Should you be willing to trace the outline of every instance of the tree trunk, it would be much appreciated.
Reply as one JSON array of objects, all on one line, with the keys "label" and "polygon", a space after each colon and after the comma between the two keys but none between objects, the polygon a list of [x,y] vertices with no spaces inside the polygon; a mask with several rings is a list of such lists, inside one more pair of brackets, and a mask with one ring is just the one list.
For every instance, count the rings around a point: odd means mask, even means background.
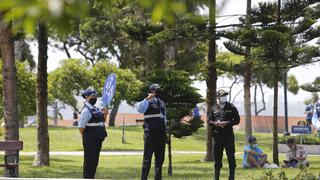
[{"label": "tree trunk", "polygon": [[[209,117],[210,112],[211,114],[212,107],[216,100],[216,85],[217,77],[216,64],[215,66],[216,60],[216,52],[215,31],[215,25],[216,27],[215,19],[216,9],[215,11],[216,5],[216,1],[214,0],[210,0],[209,11],[209,23],[210,23],[209,27],[210,35],[208,55],[208,76],[206,81],[207,87],[207,117]],[[207,120],[207,133],[206,152],[205,161],[212,161],[214,160],[213,153],[213,142],[211,126],[210,127]]]},{"label": "tree trunk", "polygon": [[[17,105],[17,73],[14,56],[14,45],[11,26],[3,21],[3,12],[0,12],[0,48],[2,57],[3,69],[2,75],[3,77],[3,103],[4,111],[5,133],[5,140],[19,140],[19,124],[17,115],[18,110]],[[19,174],[17,166],[12,174],[8,169],[5,169],[5,177],[17,177]],[[13,159],[9,159],[9,163],[15,160]],[[7,151],[6,154],[10,154],[12,152]]]},{"label": "tree trunk", "polygon": [[245,133],[246,137],[252,136],[252,129],[251,112],[251,96],[250,92],[251,84],[251,67],[250,63],[248,63],[245,69],[246,69],[244,73],[245,73],[244,78],[244,100],[245,118]]},{"label": "tree trunk", "polygon": [[[265,101],[264,98],[264,94],[262,86],[260,82],[259,83],[258,81],[258,86],[256,83],[255,85],[254,96],[254,101],[255,115],[258,116],[260,112],[264,111],[266,107]],[[263,107],[258,110],[257,100],[256,95],[257,97],[257,85],[258,87],[259,84],[259,86],[262,97],[262,99],[261,97]]]},{"label": "tree trunk", "polygon": [[121,102],[115,101],[115,102],[112,109],[110,113],[109,121],[108,125],[110,126],[108,127],[112,127],[115,126],[115,121],[118,110]]},{"label": "tree trunk", "polygon": [[[248,138],[246,137],[252,136],[252,130],[251,111],[251,95],[250,91],[251,85],[251,77],[252,71],[251,73],[252,65],[250,56],[251,50],[250,46],[247,46],[245,50],[246,52],[245,60],[244,83],[244,100],[245,120],[245,131],[246,139]],[[247,0],[247,7],[246,28],[250,29],[250,23],[249,19],[251,6],[251,0]]]},{"label": "tree trunk", "polygon": [[47,28],[45,24],[40,23],[38,33],[38,48],[39,52],[38,56],[37,79],[37,106],[38,122],[37,137],[38,143],[37,147],[38,151],[35,157],[33,164],[35,166],[49,166],[49,136],[48,131],[47,108],[47,95],[48,97],[47,88],[47,51],[48,39]]},{"label": "tree trunk", "polygon": [[276,62],[275,72],[274,81],[274,99],[273,116],[273,161],[275,164],[279,165],[278,148],[278,88],[279,70],[279,62]]},{"label": "tree trunk", "polygon": [[[274,82],[274,98],[273,117],[273,162],[278,165],[279,165],[278,144],[278,89],[279,73],[279,67],[280,59],[278,58],[277,57],[281,57],[280,56],[276,56],[276,58],[275,60],[274,58],[275,69]],[[281,2],[282,1],[278,0],[278,10],[277,23],[280,24],[280,14]],[[277,49],[279,54],[280,54],[280,48],[278,45]]]}]

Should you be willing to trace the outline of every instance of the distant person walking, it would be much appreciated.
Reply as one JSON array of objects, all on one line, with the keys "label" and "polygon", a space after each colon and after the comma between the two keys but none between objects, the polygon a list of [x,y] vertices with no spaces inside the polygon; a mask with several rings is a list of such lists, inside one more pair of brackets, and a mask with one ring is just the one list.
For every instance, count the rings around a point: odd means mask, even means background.
[{"label": "distant person walking", "polygon": [[316,128],[318,133],[319,133],[320,129],[320,98],[315,102],[314,107],[314,111],[312,119],[312,123],[315,128]]},{"label": "distant person walking", "polygon": [[155,161],[154,180],[162,180],[162,167],[165,157],[166,132],[166,111],[164,102],[159,98],[160,88],[159,84],[152,84],[149,88],[149,94],[144,100],[140,102],[137,109],[139,113],[144,113],[144,149],[142,171],[141,180],[147,180],[150,169],[153,153],[155,154]]},{"label": "distant person walking", "polygon": [[104,122],[105,118],[104,117],[108,114],[108,110],[104,110],[102,111],[98,108],[94,106],[97,100],[97,94],[96,90],[86,89],[82,95],[85,100],[84,108],[83,108],[81,113],[79,122],[78,124],[79,130],[82,136],[84,153],[83,174],[83,178],[95,179],[96,169],[98,165],[100,152],[102,143],[107,135],[105,128]]},{"label": "distant person walking", "polygon": [[227,101],[227,97],[228,93],[221,88],[217,93],[218,103],[214,105],[212,110],[209,116],[209,124],[212,125],[212,132],[214,140],[214,156],[215,162],[214,169],[215,167],[214,178],[215,180],[219,180],[220,174],[220,170],[222,167],[222,163],[223,151],[225,148],[227,156],[229,165],[229,180],[235,180],[235,170],[236,166],[235,155],[235,143],[234,139],[233,126],[239,124],[240,118],[237,108],[232,104]]},{"label": "distant person walking", "polygon": [[310,126],[312,123],[312,119],[313,115],[314,107],[312,103],[311,103],[307,104],[307,105],[305,109],[305,112],[304,113],[306,114],[306,118],[307,126]]},{"label": "distant person walking", "polygon": [[78,126],[78,114],[75,110],[73,113],[73,126]]}]

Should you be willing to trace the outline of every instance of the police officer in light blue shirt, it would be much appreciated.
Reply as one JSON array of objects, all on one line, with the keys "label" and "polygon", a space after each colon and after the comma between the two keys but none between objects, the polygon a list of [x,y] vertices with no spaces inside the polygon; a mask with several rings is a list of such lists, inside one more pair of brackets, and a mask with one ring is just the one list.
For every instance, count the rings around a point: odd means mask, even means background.
[{"label": "police officer in light blue shirt", "polygon": [[144,114],[144,150],[142,170],[141,180],[147,180],[150,169],[153,152],[155,155],[155,168],[154,179],[158,180],[162,179],[162,166],[164,161],[165,155],[166,133],[166,114],[165,105],[163,101],[159,99],[160,87],[158,84],[152,84],[149,88],[149,94],[144,100],[139,103],[137,111]]},{"label": "police officer in light blue shirt", "polygon": [[104,121],[105,123],[105,118],[108,113],[107,109],[101,109],[94,106],[97,100],[97,91],[90,89],[86,89],[82,95],[85,100],[86,100],[83,108],[81,114],[80,119],[78,124],[79,130],[82,136],[84,152],[83,176],[83,178],[87,178],[94,179],[96,171],[97,166],[99,161],[99,156],[102,144],[102,143],[107,135],[105,128]]},{"label": "police officer in light blue shirt", "polygon": [[306,114],[306,118],[307,126],[310,126],[312,123],[312,119],[314,107],[313,104],[309,103],[311,104],[309,104],[306,106],[304,114],[305,113]]}]

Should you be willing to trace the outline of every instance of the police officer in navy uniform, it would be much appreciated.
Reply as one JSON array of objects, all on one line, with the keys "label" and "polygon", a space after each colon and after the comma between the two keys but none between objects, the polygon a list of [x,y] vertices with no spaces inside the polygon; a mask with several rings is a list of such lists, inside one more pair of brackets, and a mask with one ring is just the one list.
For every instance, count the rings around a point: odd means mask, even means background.
[{"label": "police officer in navy uniform", "polygon": [[150,169],[152,156],[154,152],[155,155],[155,162],[154,179],[158,180],[162,179],[162,167],[165,157],[166,132],[166,114],[165,105],[163,101],[159,99],[160,87],[158,84],[152,84],[149,88],[149,94],[144,100],[140,102],[137,109],[139,113],[144,113],[144,150],[142,170],[141,180],[147,180]]},{"label": "police officer in navy uniform", "polygon": [[215,162],[214,169],[215,167],[214,178],[215,180],[219,180],[220,174],[220,169],[222,168],[222,164],[223,150],[226,150],[227,157],[229,165],[229,180],[234,180],[235,170],[236,166],[235,155],[235,144],[234,139],[233,126],[239,124],[240,118],[237,108],[232,104],[227,101],[227,97],[228,93],[221,88],[217,93],[218,103],[214,105],[211,112],[209,116],[209,123],[212,127],[212,132],[214,140],[214,156]]},{"label": "police officer in navy uniform", "polygon": [[82,95],[85,100],[86,100],[83,108],[81,114],[78,126],[80,132],[82,136],[84,153],[83,174],[83,178],[87,178],[94,179],[96,171],[97,166],[99,161],[99,156],[102,144],[102,143],[107,135],[105,128],[104,121],[105,123],[105,117],[108,113],[107,109],[102,110],[94,106],[97,100],[97,94],[96,90],[86,89]]}]

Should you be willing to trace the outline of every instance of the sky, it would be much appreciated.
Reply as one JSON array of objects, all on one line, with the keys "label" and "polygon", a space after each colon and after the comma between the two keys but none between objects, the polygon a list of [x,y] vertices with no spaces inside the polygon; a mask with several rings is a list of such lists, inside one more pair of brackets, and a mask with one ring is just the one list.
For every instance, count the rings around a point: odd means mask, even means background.
[{"label": "sky", "polygon": [[[300,67],[294,68],[289,71],[288,75],[295,75],[300,85],[306,83],[311,82],[318,76],[320,76],[320,63],[316,63],[311,65]],[[221,10],[221,3],[227,0],[217,0],[219,12],[218,16],[232,15],[237,14],[245,14],[246,10],[246,0],[229,0]],[[303,101],[311,96],[311,93],[301,90],[300,90],[298,94],[294,95],[288,92],[289,112],[291,111],[293,115],[303,116],[303,110],[304,108]],[[59,66],[59,61],[67,58],[64,52],[50,46],[48,50],[48,70],[49,72],[53,70]],[[238,17],[222,17],[217,20],[218,25],[226,24],[234,22],[237,22]],[[199,92],[204,98],[206,95],[206,84],[203,82],[194,82],[194,86],[199,88]],[[272,104],[273,94],[273,90],[265,87],[265,95],[267,103]],[[222,87],[229,86],[232,82],[226,78],[221,78],[221,76],[218,80],[218,87]],[[33,42],[31,44],[31,49],[35,60],[37,60],[37,44]],[[283,99],[283,90],[281,86],[279,90],[280,114],[282,113],[281,107],[281,103]],[[71,54],[72,58],[84,58],[78,54],[71,50]],[[253,6],[260,2],[273,1],[271,0],[252,0],[252,4]],[[234,90],[234,94],[240,90],[243,89],[242,84],[236,86]],[[237,97],[236,101],[240,101],[241,102],[243,98],[243,94],[240,93]],[[269,115],[273,107],[268,107],[265,113]],[[125,110],[121,110],[121,106],[119,111],[128,112]],[[129,108],[124,105],[123,109]],[[289,107],[295,105],[291,108]],[[221,44],[221,42],[217,44]],[[131,110],[128,111],[131,112]]]}]

